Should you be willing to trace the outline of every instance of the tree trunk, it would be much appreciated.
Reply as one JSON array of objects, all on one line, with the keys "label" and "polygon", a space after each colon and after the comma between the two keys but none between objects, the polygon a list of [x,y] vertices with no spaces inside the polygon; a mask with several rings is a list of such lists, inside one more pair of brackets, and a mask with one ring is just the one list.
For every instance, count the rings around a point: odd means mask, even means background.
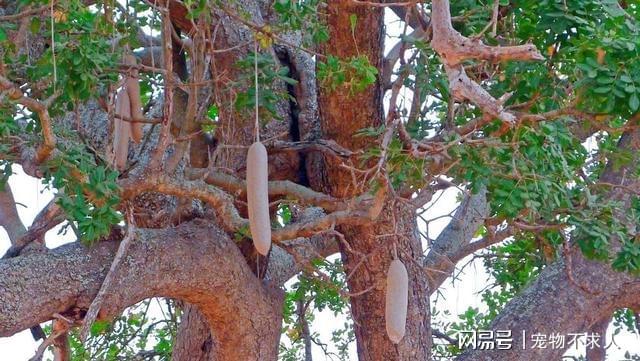
[{"label": "tree trunk", "polygon": [[[355,294],[350,300],[357,344],[359,361],[424,360],[430,359],[430,311],[426,278],[418,260],[422,259],[422,248],[417,232],[415,210],[403,203],[388,199],[378,219],[372,225],[339,227],[349,245],[340,245],[350,293]],[[377,127],[383,124],[382,98],[383,94],[380,78],[361,93],[353,94],[343,88],[332,91],[325,89],[319,93],[319,107],[321,114],[321,132],[324,139],[334,140],[340,145],[353,151],[361,151],[374,144],[371,138],[353,136],[360,130],[367,127]],[[330,31],[330,40],[323,46],[323,53],[345,59],[360,55],[366,56],[371,64],[381,70],[384,33],[383,19],[384,12],[383,8],[354,5],[350,0],[330,1],[326,20]],[[394,345],[385,334],[385,294],[386,276],[394,248],[409,271],[409,298],[407,323],[405,336],[398,346]],[[328,158],[310,157],[308,164],[311,186],[338,197],[349,197],[369,190],[368,179],[358,179],[354,182],[353,174]],[[357,17],[355,29],[351,29],[353,14]],[[356,165],[361,162],[354,157],[351,162]]]},{"label": "tree trunk", "polygon": [[[354,253],[343,248],[342,253],[346,273],[351,276],[347,282],[351,293],[366,292],[351,298],[351,307],[355,330],[359,360],[363,361],[412,360],[429,360],[431,339],[430,323],[429,293],[423,269],[419,263],[422,253],[421,245],[416,230],[414,210],[399,202],[395,204],[391,201],[386,204],[383,212],[374,226],[360,227],[351,227],[342,229]],[[385,291],[387,270],[391,261],[394,247],[405,265],[409,275],[409,301],[405,336],[396,347],[386,335],[385,322]]]},{"label": "tree trunk", "polygon": [[[253,112],[238,112],[234,105],[237,89],[229,88],[230,84],[239,81],[240,70],[236,63],[253,51],[253,46],[242,46],[255,37],[253,31],[219,9],[216,13],[216,28],[215,49],[235,49],[218,55],[213,58],[211,71],[214,78],[214,102],[220,109],[217,131],[215,135],[218,146],[213,152],[210,166],[234,171],[240,176],[244,176],[246,169],[246,149],[237,147],[241,145],[249,146],[255,139]],[[178,361],[197,360],[208,361],[219,360],[225,357],[237,357],[232,354],[224,354],[218,349],[219,337],[225,335],[211,334],[202,313],[193,305],[185,304],[184,310],[171,360]],[[267,265],[267,259],[258,256],[250,240],[244,240],[240,247],[250,268],[255,272],[259,268],[265,272]],[[259,1],[253,0],[239,1],[238,7],[245,13],[250,15],[250,20],[258,25],[264,23]],[[281,168],[297,168],[297,164],[289,159],[279,159],[275,161],[270,156],[270,179],[278,178],[280,174],[289,174],[289,170]],[[270,128],[261,130],[261,139],[267,139],[288,131],[286,122],[275,121],[269,124]],[[278,335],[273,353],[261,355],[260,360],[277,360],[280,324],[272,326],[272,331],[277,329]],[[195,154],[207,152],[205,144],[201,144],[202,149],[198,149],[192,141],[190,150],[192,162]],[[286,119],[290,117],[288,106],[288,102],[281,102],[279,115]],[[246,212],[244,204],[237,204],[241,212]],[[273,52],[272,48],[258,51]],[[202,164],[191,165],[200,168]],[[226,149],[223,145],[233,145]],[[252,82],[246,86],[254,86]],[[258,275],[260,279],[264,272]]]},{"label": "tree trunk", "polygon": [[172,360],[206,361],[216,360],[215,355],[216,351],[213,338],[208,323],[196,306],[190,305],[184,305],[176,338],[172,351]]}]

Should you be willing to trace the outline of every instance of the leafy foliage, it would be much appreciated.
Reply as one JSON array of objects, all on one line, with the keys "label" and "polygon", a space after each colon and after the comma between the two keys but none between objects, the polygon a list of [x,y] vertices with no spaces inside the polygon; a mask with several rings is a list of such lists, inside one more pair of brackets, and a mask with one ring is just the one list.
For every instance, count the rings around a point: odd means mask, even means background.
[{"label": "leafy foliage", "polygon": [[291,0],[275,0],[272,7],[279,16],[279,26],[280,30],[289,31],[295,31],[306,30],[302,33],[303,37],[303,44],[308,46],[313,44],[320,43],[327,41],[329,37],[328,30],[324,24],[319,20],[318,13],[318,8],[325,2],[321,0],[305,0],[301,1]]},{"label": "leafy foliage", "polygon": [[[287,336],[287,340],[281,342],[279,359],[283,361],[304,359],[304,331],[315,319],[314,315],[325,310],[331,311],[334,315],[344,317],[348,300],[338,291],[344,288],[344,275],[340,261],[316,260],[314,264],[314,274],[304,272],[297,277],[297,281],[292,284],[287,291],[285,298],[283,315],[284,321],[283,333]],[[332,347],[321,342],[317,333],[309,331],[308,341],[318,345],[327,356],[337,360],[349,360],[349,346],[354,340],[354,335],[351,323],[346,322],[341,326],[332,330]],[[319,278],[319,274],[325,276]]]},{"label": "leafy foliage", "polygon": [[[125,359],[137,359],[165,361],[171,360],[172,345],[175,339],[180,314],[173,301],[157,299],[149,299],[131,307],[123,314],[111,322],[97,321],[92,326],[90,335],[85,345],[79,340],[79,329],[72,330],[69,339],[71,352],[70,361],[81,361],[98,360],[113,361]],[[46,326],[45,333],[50,334],[52,326]],[[158,316],[158,306],[162,308],[163,312]]]},{"label": "leafy foliage", "polygon": [[361,92],[374,83],[377,79],[378,69],[371,65],[368,59],[364,56],[355,56],[345,60],[329,55],[326,60],[318,63],[317,74],[319,80],[326,86],[333,90],[342,87],[348,90],[351,95]]},{"label": "leafy foliage", "polygon": [[87,243],[91,243],[110,234],[112,226],[123,220],[121,214],[116,210],[116,206],[120,203],[118,186],[116,182],[118,173],[107,168],[103,165],[97,165],[94,159],[82,148],[70,146],[50,161],[43,180],[46,184],[58,189],[59,204],[71,220],[75,221],[79,237]]}]

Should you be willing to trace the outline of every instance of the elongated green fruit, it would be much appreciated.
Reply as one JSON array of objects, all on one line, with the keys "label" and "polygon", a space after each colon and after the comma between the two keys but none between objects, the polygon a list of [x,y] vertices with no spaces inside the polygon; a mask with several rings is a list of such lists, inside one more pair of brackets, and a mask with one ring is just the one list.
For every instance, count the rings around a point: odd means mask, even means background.
[{"label": "elongated green fruit", "polygon": [[268,158],[266,149],[263,144],[259,142],[255,142],[250,147],[248,151],[246,176],[248,209],[251,235],[253,240],[254,246],[259,253],[266,256],[269,251],[271,244],[271,233],[268,192]]},{"label": "elongated green fruit", "polygon": [[388,272],[387,279],[385,317],[387,334],[390,340],[396,344],[400,342],[405,333],[406,320],[407,316],[408,294],[408,276],[407,271],[404,265],[400,260],[396,259],[391,262]]}]

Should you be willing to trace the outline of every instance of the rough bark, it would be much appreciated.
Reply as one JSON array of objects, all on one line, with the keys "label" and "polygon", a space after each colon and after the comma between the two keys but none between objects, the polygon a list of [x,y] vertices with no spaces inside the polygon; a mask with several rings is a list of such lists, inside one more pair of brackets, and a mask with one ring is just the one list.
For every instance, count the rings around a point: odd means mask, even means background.
[{"label": "rough bark", "polygon": [[[235,245],[225,233],[209,223],[198,221],[181,225],[173,229],[157,230],[138,230],[135,239],[116,276],[111,293],[106,296],[100,314],[102,318],[116,315],[125,308],[149,297],[169,297],[183,300],[199,307],[217,341],[217,360],[275,360],[280,332],[276,326],[281,322],[281,291],[265,287],[254,276]],[[0,261],[0,336],[9,336],[31,326],[51,319],[54,313],[62,313],[74,308],[86,308],[95,296],[114,256],[118,242],[104,241],[92,248],[87,248],[75,243],[44,253],[32,254]]]},{"label": "rough bark", "polygon": [[460,259],[460,250],[469,244],[480,226],[488,214],[488,206],[486,200],[486,189],[482,188],[479,192],[468,197],[463,201],[450,222],[443,230],[433,242],[425,259],[425,271],[427,275],[429,284],[429,291],[431,294],[437,290],[447,278],[451,275]]},{"label": "rough bark", "polygon": [[16,205],[11,189],[8,184],[4,184],[4,190],[0,189],[0,226],[4,227],[12,244],[13,245],[18,239],[21,236],[26,232],[25,226],[20,219],[17,212]]},{"label": "rough bark", "polygon": [[172,360],[206,361],[215,360],[216,350],[216,346],[207,321],[204,315],[193,305],[185,306],[181,317],[176,340],[172,352]]},{"label": "rough bark", "polygon": [[[401,203],[388,200],[382,213],[372,225],[357,227],[339,227],[350,247],[342,246],[341,251],[350,293],[358,294],[350,299],[357,343],[358,359],[362,361],[379,360],[429,360],[431,337],[427,283],[420,264],[414,260],[421,259],[422,251],[420,242],[417,235],[414,210]],[[344,89],[333,91],[322,89],[319,93],[319,106],[321,117],[321,137],[334,140],[341,146],[353,151],[363,150],[373,144],[371,139],[353,136],[363,128],[380,126],[383,120],[382,107],[382,86],[379,79],[374,85],[355,95]],[[324,54],[331,54],[343,59],[364,54],[377,69],[382,69],[383,19],[383,9],[357,5],[350,1],[330,1],[326,20],[330,31],[330,39],[322,50]],[[397,347],[386,337],[384,314],[386,272],[392,259],[391,254],[394,244],[408,269],[410,291],[406,335]],[[330,159],[313,157],[308,161],[311,185],[337,197],[348,197],[366,190],[366,180],[359,179],[355,184],[351,173]],[[353,13],[357,16],[356,30],[352,33],[350,19]],[[360,164],[354,156],[354,164]]]},{"label": "rough bark", "polygon": [[[257,1],[242,1],[237,4],[237,9],[214,9],[213,40],[214,49],[234,49],[213,56],[211,62],[215,104],[220,107],[219,122],[215,136],[216,148],[212,154],[210,166],[234,171],[242,178],[245,171],[246,157],[246,149],[238,146],[247,146],[253,142],[255,136],[253,124],[252,112],[238,111],[234,105],[237,90],[235,82],[241,81],[242,74],[236,65],[237,61],[245,57],[253,48],[251,41],[254,36],[254,31],[229,14],[241,11],[251,22],[260,25],[264,24],[263,12],[260,6],[268,3]],[[194,359],[213,360],[220,351],[217,347],[217,335],[202,334],[201,330],[203,321],[198,310],[190,305],[186,305],[183,319],[176,344],[177,351],[173,356],[173,360],[190,360]],[[299,165],[297,154],[277,154],[269,157],[270,179],[285,179],[298,180],[297,172]],[[291,96],[306,95],[310,84],[316,79],[308,74],[313,64],[309,56],[301,55],[299,51],[292,51],[289,55],[290,64],[283,64],[291,68],[303,64],[306,69],[301,75],[293,76],[301,81],[296,93]],[[301,140],[292,138],[291,129],[298,128],[300,124],[290,124],[280,121],[273,121],[261,130],[262,140],[285,134],[293,141]],[[256,270],[258,263],[263,271],[267,268],[267,259],[258,256],[250,242],[243,242],[240,247],[251,269]],[[303,121],[312,121],[315,110],[314,97],[303,97],[297,104]],[[276,279],[272,284],[279,286],[283,280],[282,276],[291,277],[298,267],[286,268],[276,266],[273,270]],[[284,119],[292,118],[288,100],[278,103],[278,115]],[[284,265],[291,265],[292,260],[280,249],[271,252],[282,258]],[[192,141],[191,154],[210,151],[202,148],[196,149]],[[213,346],[192,348],[195,339],[195,344],[208,345],[207,340],[213,340]],[[243,204],[238,204],[241,213],[247,212]],[[268,49],[260,51],[273,52],[274,58],[278,58],[275,50]],[[202,163],[195,166],[202,167]]]},{"label": "rough bark", "polygon": [[599,336],[600,337],[599,344],[595,347],[587,347],[586,352],[586,359],[589,361],[606,361],[606,349],[607,329],[611,321],[611,317],[605,317],[597,323],[591,328],[590,332]]}]

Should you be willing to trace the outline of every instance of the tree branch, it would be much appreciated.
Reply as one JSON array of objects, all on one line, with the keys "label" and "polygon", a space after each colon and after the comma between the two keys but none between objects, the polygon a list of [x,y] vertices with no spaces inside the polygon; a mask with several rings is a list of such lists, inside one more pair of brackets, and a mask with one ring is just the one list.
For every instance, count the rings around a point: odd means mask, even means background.
[{"label": "tree branch", "polygon": [[495,99],[477,83],[466,75],[462,62],[468,59],[476,59],[494,62],[499,62],[511,60],[540,60],[544,59],[535,46],[531,44],[516,46],[487,46],[478,39],[474,40],[463,36],[452,27],[449,0],[432,0],[432,23],[433,33],[431,43],[432,47],[440,56],[449,79],[451,94],[457,100],[468,100],[480,107],[486,115],[497,118],[506,123],[512,124],[516,121],[516,116],[504,110],[503,105],[507,98]]},{"label": "tree branch", "polygon": [[[342,200],[320,192],[315,191],[311,189],[288,180],[282,181],[272,181],[268,182],[269,188],[269,196],[273,197],[286,196],[296,200],[305,205],[319,206],[328,211],[346,210],[353,207],[363,198],[369,198],[371,196],[365,195],[357,199],[352,199]],[[186,171],[189,179],[201,179],[208,184],[222,188],[238,196],[246,197],[246,182],[242,179],[236,177],[232,175],[220,172],[213,172],[202,169],[194,169]]]},{"label": "tree branch", "polygon": [[478,193],[468,196],[459,207],[451,221],[433,242],[425,259],[424,267],[429,283],[429,293],[435,292],[450,275],[455,270],[456,263],[466,255],[461,252],[469,246],[473,237],[488,215],[488,205],[486,199],[486,189],[482,188]]},{"label": "tree branch", "polygon": [[[221,229],[202,221],[195,221],[170,229],[157,230],[137,229],[135,237],[140,241],[132,243],[121,267],[116,271],[111,291],[105,296],[100,315],[111,318],[128,306],[150,297],[169,297],[183,300],[199,307],[217,337],[220,360],[270,359],[276,354],[280,329],[272,326],[281,322],[281,291],[264,287],[248,267],[237,247]],[[104,241],[91,248],[86,248],[77,243],[65,245],[46,253],[35,253],[0,261],[0,337],[7,337],[33,325],[50,320],[54,313],[62,313],[75,307],[85,310],[97,293],[115,254],[118,242]]]},{"label": "tree branch", "polygon": [[6,231],[13,247],[17,241],[26,231],[25,227],[20,219],[16,208],[16,204],[9,184],[4,184],[4,190],[0,190],[0,224]]},{"label": "tree branch", "polygon": [[59,197],[54,197],[38,214],[27,231],[21,234],[22,235],[13,241],[10,248],[2,258],[8,258],[17,256],[21,251],[25,247],[32,242],[43,237],[46,233],[48,231],[60,223],[64,220],[64,213],[60,206],[57,203]]},{"label": "tree branch", "polygon": [[39,120],[42,130],[43,138],[43,142],[37,149],[35,157],[35,164],[41,164],[50,156],[54,149],[56,144],[56,140],[51,125],[51,119],[48,112],[48,104],[56,97],[54,96],[45,102],[41,102],[35,99],[29,97],[24,94],[21,89],[8,79],[1,75],[0,76],[0,91],[6,91],[8,98],[26,107],[30,110],[38,115]]},{"label": "tree branch", "polygon": [[[217,212],[223,225],[228,232],[232,233],[248,227],[248,220],[240,216],[231,196],[220,188],[208,184],[201,180],[187,181],[181,181],[175,180],[165,175],[158,174],[144,178],[126,178],[120,184],[122,191],[121,195],[124,200],[129,200],[140,194],[147,192],[158,192],[169,195],[199,199],[211,205]],[[332,206],[325,204],[330,209],[338,209],[333,212],[311,221],[294,223],[272,232],[272,241],[277,242],[294,239],[300,237],[307,237],[341,224],[360,225],[369,223],[376,219],[381,210],[387,190],[383,186],[374,197],[367,194],[357,198],[353,203],[342,203],[338,202]],[[313,200],[317,200],[322,203],[326,196],[295,184],[284,180],[283,183],[276,183],[273,191],[277,194],[293,189],[302,195],[307,194]],[[219,182],[235,189],[244,189],[233,183],[231,176],[218,174],[213,177]],[[346,208],[336,207],[336,205],[344,204]]]}]

